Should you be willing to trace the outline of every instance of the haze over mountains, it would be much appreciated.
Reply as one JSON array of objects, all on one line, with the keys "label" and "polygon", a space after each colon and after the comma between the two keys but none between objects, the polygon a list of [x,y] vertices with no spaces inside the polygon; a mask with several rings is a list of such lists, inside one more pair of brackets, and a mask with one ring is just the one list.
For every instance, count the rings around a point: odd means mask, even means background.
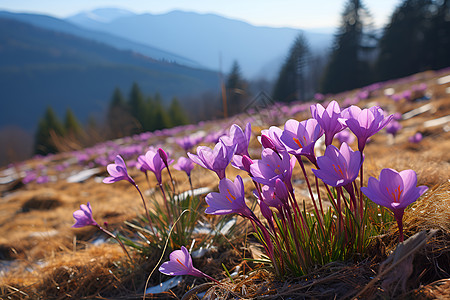
[{"label": "haze over mountains", "polygon": [[[214,15],[176,11],[161,15],[144,14],[140,15],[117,9],[99,9],[91,12],[84,12],[64,20],[43,15],[0,12],[0,83],[2,87],[2,109],[0,113],[0,127],[7,125],[16,125],[28,130],[34,130],[46,107],[51,106],[62,117],[66,108],[71,108],[79,119],[84,123],[89,115],[102,116],[109,102],[114,88],[119,87],[126,94],[136,81],[147,96],[160,93],[166,102],[175,96],[180,98],[198,95],[208,91],[219,92],[218,69],[228,72],[234,59],[238,61],[245,77],[249,79],[263,77],[271,79],[277,75],[281,63],[295,37],[300,31],[296,29],[260,27]],[[304,32],[314,52],[327,50],[332,38],[331,34]]]},{"label": "haze over mountains", "polygon": [[203,14],[181,11],[174,11],[164,14],[136,14],[123,10],[105,8],[81,13],[65,19],[82,27],[83,27],[120,36],[147,45],[151,45],[170,52],[176,53],[193,60],[207,68],[217,70],[221,67],[223,72],[228,72],[233,61],[237,60],[240,65],[244,76],[250,79],[261,77],[272,79],[277,76],[280,66],[295,37],[301,32],[305,35],[313,51],[317,53],[327,51],[332,41],[332,34],[323,32],[323,30],[302,30],[290,28],[277,28],[254,26],[243,21],[235,20],[212,14]]},{"label": "haze over mountains", "polygon": [[187,67],[182,65],[153,59],[135,52],[117,49],[108,45],[73,35],[46,29],[15,20],[0,17],[0,77],[2,109],[0,111],[0,127],[7,125],[14,125],[33,131],[47,106],[52,107],[61,118],[69,107],[81,121],[85,123],[89,116],[94,116],[100,124],[115,88],[118,87],[127,95],[133,83],[137,82],[145,95],[153,95],[158,92],[166,102],[175,97],[193,96],[205,91],[218,90],[219,84],[217,72],[198,68]]}]

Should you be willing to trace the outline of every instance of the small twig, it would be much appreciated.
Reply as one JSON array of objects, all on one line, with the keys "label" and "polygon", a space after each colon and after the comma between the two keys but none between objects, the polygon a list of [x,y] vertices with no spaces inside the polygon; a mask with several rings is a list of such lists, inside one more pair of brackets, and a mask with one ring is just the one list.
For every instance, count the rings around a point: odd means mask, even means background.
[{"label": "small twig", "polygon": [[[396,261],[389,267],[382,271],[363,288],[365,289],[362,290],[355,296],[351,299],[356,299],[360,297],[362,295],[378,281],[384,276],[391,271],[407,258],[411,255],[413,254],[419,249],[424,246],[429,239],[435,235],[438,230],[431,230],[429,234],[410,250],[400,258]],[[384,263],[385,263],[394,259],[395,251],[391,255]]]},{"label": "small twig", "polygon": [[210,288],[216,284],[213,282],[206,282],[208,283],[204,283],[193,288],[184,294],[181,300],[187,300],[191,298],[194,294],[197,294],[206,290]]},{"label": "small twig", "polygon": [[169,232],[164,246],[163,251],[160,258],[154,268],[151,272],[146,281],[145,287],[144,290],[143,300],[145,300],[147,287],[150,279],[153,274],[158,267],[158,266],[161,262],[163,258],[169,242],[171,234],[172,234],[173,230],[175,227],[174,225],[179,221],[184,213],[190,211],[188,210],[184,210],[180,215],[171,228]]}]

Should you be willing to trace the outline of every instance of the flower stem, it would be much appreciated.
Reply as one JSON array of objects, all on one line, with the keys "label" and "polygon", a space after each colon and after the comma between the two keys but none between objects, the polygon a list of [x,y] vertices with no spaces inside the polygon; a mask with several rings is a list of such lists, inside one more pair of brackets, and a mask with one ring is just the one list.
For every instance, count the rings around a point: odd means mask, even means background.
[{"label": "flower stem", "polygon": [[114,239],[118,242],[121,247],[128,257],[131,263],[132,262],[133,264],[133,259],[131,257],[129,253],[126,249],[125,246],[121,240],[115,235],[111,232],[97,224],[97,226],[100,230]]},{"label": "flower stem", "polygon": [[163,196],[164,202],[166,208],[167,214],[169,218],[169,223],[172,223],[172,214],[170,210],[169,209],[168,198],[167,200],[166,194],[163,187],[162,183],[159,183],[159,186]]},{"label": "flower stem", "polygon": [[147,220],[148,218],[149,225],[152,231],[153,235],[156,235],[154,236],[158,237],[158,235],[155,231],[147,208],[145,200],[142,193],[139,188],[137,184],[134,184],[134,186],[137,190],[138,191],[143,203],[146,214]]}]

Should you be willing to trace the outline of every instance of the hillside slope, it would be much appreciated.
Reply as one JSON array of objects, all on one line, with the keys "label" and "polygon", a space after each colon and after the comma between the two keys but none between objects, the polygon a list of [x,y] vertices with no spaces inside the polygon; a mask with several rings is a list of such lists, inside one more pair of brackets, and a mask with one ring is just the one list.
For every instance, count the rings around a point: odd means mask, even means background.
[{"label": "hillside slope", "polygon": [[[121,51],[106,45],[59,32],[52,31],[9,19],[0,19],[0,83],[2,87],[2,98],[3,108],[0,113],[0,126],[9,125],[18,125],[28,130],[33,129],[46,106],[51,106],[61,115],[69,106],[83,122],[90,115],[101,117],[116,86],[127,93],[133,82],[137,82],[145,94],[152,95],[159,92],[166,101],[176,97],[198,94],[204,91],[218,88],[218,82],[216,73],[199,69],[190,68],[171,63],[160,62],[130,51]],[[26,112],[21,109],[27,107]]]},{"label": "hillside slope", "polygon": [[129,50],[140,53],[156,60],[167,61],[192,67],[202,67],[198,63],[176,54],[161,50],[155,47],[131,41],[125,38],[119,37],[113,34],[86,29],[63,20],[49,16],[36,14],[19,13],[15,13],[4,11],[0,11],[0,18],[10,19],[30,24],[35,26],[54,31],[64,33],[99,42],[116,48],[122,50]]}]

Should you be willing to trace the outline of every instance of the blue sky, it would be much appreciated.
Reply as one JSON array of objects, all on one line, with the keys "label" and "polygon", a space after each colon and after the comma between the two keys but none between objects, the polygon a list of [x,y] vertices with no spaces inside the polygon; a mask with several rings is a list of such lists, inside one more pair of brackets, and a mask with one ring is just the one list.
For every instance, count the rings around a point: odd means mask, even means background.
[{"label": "blue sky", "polygon": [[[149,13],[158,14],[177,9],[202,13],[215,13],[226,17],[243,20],[252,24],[276,27],[311,28],[325,28],[338,26],[340,18],[346,0],[245,0],[127,0],[0,0],[0,10],[6,10],[20,12],[27,12],[48,14],[57,17],[67,17],[82,11],[103,7],[116,7],[126,9],[136,13]],[[363,2],[370,11],[377,27],[385,25],[394,8],[399,4],[400,0],[367,0]]]}]

